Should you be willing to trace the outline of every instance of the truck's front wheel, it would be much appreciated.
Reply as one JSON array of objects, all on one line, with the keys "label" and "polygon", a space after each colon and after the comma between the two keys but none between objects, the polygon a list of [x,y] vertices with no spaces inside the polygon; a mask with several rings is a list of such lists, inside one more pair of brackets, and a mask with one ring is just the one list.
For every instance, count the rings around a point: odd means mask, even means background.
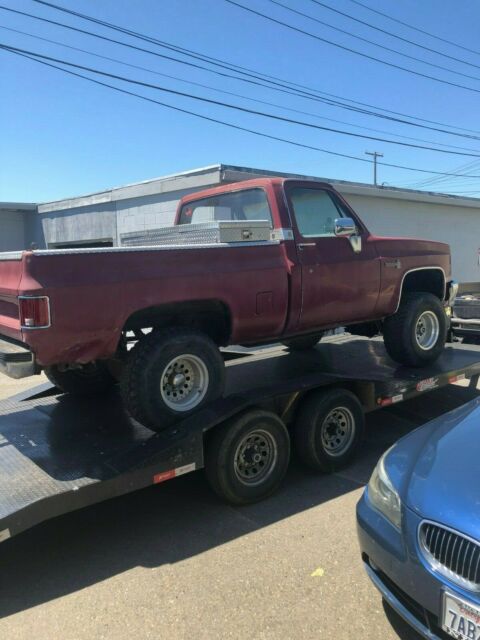
[{"label": "truck's front wheel", "polygon": [[157,431],[163,430],[175,421],[184,417],[222,395],[224,387],[225,370],[223,360],[217,347],[212,340],[202,333],[185,329],[176,329],[152,332],[141,339],[130,352],[122,381],[122,388],[125,405],[132,417],[143,424]]},{"label": "truck's front wheel", "polygon": [[447,319],[443,305],[437,297],[429,293],[413,292],[405,295],[396,314],[387,318],[384,323],[383,334],[386,349],[391,358],[403,365],[415,367],[422,367],[434,362],[441,354],[445,345],[447,330]]}]

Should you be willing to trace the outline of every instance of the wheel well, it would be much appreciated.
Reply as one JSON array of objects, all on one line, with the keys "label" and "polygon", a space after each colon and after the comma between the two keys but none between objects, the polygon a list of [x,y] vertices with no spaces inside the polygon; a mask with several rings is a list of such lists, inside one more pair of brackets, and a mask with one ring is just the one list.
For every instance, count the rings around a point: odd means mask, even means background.
[{"label": "wheel well", "polygon": [[210,337],[220,346],[227,344],[231,333],[231,316],[229,308],[222,301],[212,300],[206,301],[193,301],[155,306],[149,307],[136,312],[130,316],[124,326],[122,331],[136,330],[150,328],[185,327],[201,331]]},{"label": "wheel well", "polygon": [[402,297],[405,293],[414,292],[427,292],[436,296],[441,300],[443,300],[445,295],[445,277],[443,271],[436,268],[425,269],[414,271],[407,273],[403,281],[401,293]]}]

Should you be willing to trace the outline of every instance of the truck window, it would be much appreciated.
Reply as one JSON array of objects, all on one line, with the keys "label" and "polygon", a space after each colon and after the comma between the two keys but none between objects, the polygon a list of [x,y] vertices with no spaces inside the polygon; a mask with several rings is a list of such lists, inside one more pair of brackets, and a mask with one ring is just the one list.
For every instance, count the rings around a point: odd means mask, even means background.
[{"label": "truck window", "polygon": [[247,221],[252,220],[269,222],[272,228],[272,218],[266,194],[263,189],[251,189],[242,191],[221,194],[185,204],[181,210],[179,224],[185,224],[218,221]]},{"label": "truck window", "polygon": [[334,222],[336,218],[344,217],[342,212],[328,192],[320,189],[304,188],[298,187],[290,190],[289,194],[298,228],[300,234],[304,237],[311,237],[334,236]]}]

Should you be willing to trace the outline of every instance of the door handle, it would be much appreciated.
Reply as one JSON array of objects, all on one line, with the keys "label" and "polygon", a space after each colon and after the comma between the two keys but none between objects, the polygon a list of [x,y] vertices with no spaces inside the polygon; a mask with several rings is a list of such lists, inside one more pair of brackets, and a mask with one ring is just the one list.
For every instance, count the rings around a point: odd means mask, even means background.
[{"label": "door handle", "polygon": [[309,247],[313,247],[317,245],[315,244],[317,243],[313,242],[305,243],[297,243],[298,248],[303,249],[301,248]]}]

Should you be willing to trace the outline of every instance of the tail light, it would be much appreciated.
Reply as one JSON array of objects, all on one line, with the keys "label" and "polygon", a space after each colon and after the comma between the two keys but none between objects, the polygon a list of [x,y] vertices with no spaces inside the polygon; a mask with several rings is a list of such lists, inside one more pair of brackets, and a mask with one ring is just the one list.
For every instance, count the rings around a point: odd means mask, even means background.
[{"label": "tail light", "polygon": [[30,329],[47,328],[51,325],[50,316],[50,309],[49,298],[46,296],[31,297],[27,296],[19,296],[20,321],[22,329]]}]

